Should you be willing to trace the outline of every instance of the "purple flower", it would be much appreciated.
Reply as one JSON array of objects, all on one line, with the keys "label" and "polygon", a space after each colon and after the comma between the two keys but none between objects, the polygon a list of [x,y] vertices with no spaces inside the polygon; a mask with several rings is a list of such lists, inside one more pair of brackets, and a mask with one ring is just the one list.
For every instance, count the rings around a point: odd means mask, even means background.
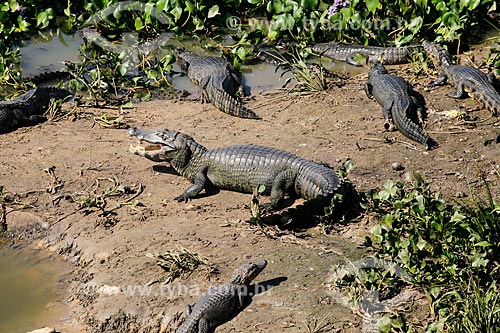
[{"label": "purple flower", "polygon": [[20,5],[16,10],[20,16],[23,16],[25,13],[24,7],[23,9]]},{"label": "purple flower", "polygon": [[333,5],[329,7],[328,12],[328,18],[330,18],[334,13],[338,12],[339,9],[348,7],[350,5],[349,1],[338,0],[334,0],[334,1]]}]

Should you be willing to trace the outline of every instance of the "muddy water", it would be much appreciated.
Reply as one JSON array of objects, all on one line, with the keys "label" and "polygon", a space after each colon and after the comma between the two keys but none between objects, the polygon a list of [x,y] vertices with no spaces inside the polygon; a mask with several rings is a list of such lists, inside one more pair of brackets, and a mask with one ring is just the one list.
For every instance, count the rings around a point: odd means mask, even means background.
[{"label": "muddy water", "polygon": [[[25,77],[38,74],[42,72],[59,70],[64,68],[63,61],[67,60],[74,61],[78,61],[78,50],[83,40],[78,34],[72,35],[62,34],[58,35],[52,32],[46,32],[45,34],[37,36],[20,48],[21,55],[21,65],[23,69],[23,74]],[[277,88],[281,88],[292,74],[281,69],[276,70],[275,65],[259,62],[251,65],[243,65],[241,69],[242,73],[242,81],[247,88],[249,93]],[[197,40],[186,40],[180,41],[172,37],[165,46],[165,50],[171,50],[177,47],[184,47],[200,55],[215,55],[200,46],[204,43]],[[323,58],[322,62],[327,69],[348,75],[357,74],[361,69],[342,63],[335,63]],[[187,76],[174,75],[171,79],[176,89],[183,90],[193,93],[198,92],[198,87],[193,84]],[[180,73],[180,68],[176,63],[173,68],[173,70]]]},{"label": "muddy water", "polygon": [[65,295],[65,289],[60,280],[69,270],[68,266],[54,260],[41,257],[37,251],[25,249],[16,250],[0,245],[0,333],[22,333],[46,326],[52,326],[56,322],[64,317],[68,310],[64,303]]},{"label": "muddy water", "polygon": [[58,35],[53,32],[48,31],[35,37],[20,48],[21,56],[21,66],[23,69],[23,76],[27,77],[33,75],[43,72],[60,70],[65,68],[63,61],[67,60],[74,61],[78,61],[78,50],[83,41],[81,37],[77,34],[73,35],[63,34]]}]

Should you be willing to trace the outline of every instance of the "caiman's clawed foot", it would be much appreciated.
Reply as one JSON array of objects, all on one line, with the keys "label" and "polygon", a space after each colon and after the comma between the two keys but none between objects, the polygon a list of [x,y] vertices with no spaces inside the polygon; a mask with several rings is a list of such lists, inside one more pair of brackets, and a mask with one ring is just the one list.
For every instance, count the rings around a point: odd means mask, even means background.
[{"label": "caiman's clawed foot", "polygon": [[190,197],[184,194],[182,194],[178,196],[173,199],[177,201],[178,202],[185,202],[185,203],[189,201]]},{"label": "caiman's clawed foot", "polygon": [[276,211],[276,206],[271,203],[260,204],[260,211],[261,215],[264,214],[268,214],[274,212],[272,211]]}]

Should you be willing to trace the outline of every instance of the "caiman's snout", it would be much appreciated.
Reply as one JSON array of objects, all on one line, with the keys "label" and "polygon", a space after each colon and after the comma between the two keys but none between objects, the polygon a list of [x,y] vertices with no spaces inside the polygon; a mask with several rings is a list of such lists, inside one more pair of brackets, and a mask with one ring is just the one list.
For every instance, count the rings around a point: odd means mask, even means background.
[{"label": "caiman's snout", "polygon": [[168,153],[175,150],[175,146],[170,139],[170,135],[168,135],[168,130],[159,131],[155,130],[144,130],[134,127],[128,129],[128,135],[138,138],[141,144],[144,140],[148,144],[144,146],[140,145],[132,145],[129,147],[129,151],[135,154],[146,157],[149,159],[156,161],[161,161],[168,160]]}]

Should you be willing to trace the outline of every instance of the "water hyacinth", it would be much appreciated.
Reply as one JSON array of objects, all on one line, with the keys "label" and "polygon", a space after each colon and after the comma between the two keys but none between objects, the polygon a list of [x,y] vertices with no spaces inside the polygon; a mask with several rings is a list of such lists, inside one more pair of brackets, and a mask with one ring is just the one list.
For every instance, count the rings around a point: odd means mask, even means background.
[{"label": "water hyacinth", "polygon": [[349,2],[349,1],[338,0],[334,0],[334,1],[333,5],[329,7],[328,12],[328,19],[340,9],[348,7],[350,3]]}]

